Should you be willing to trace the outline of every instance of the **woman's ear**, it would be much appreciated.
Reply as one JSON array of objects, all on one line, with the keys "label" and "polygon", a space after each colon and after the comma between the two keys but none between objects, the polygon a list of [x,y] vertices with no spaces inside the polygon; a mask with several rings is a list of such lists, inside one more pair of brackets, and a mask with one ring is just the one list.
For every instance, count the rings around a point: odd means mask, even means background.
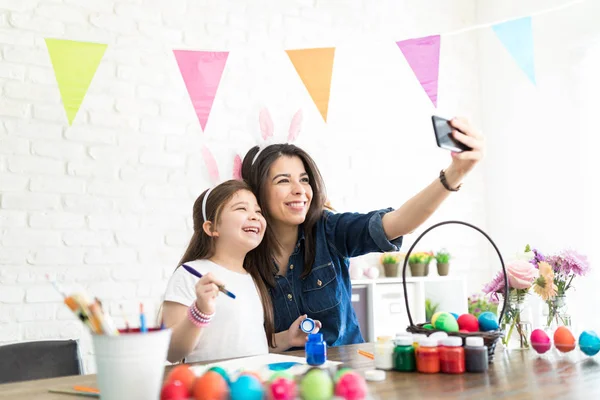
[{"label": "woman's ear", "polygon": [[213,231],[213,223],[210,221],[205,221],[202,226],[203,230],[209,237],[213,237],[214,238],[219,236],[219,234],[217,231]]}]

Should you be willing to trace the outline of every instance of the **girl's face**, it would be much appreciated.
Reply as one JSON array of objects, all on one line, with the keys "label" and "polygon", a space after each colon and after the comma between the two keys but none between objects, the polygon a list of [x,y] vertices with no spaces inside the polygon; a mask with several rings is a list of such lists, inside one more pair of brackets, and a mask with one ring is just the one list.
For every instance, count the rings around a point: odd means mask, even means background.
[{"label": "girl's face", "polygon": [[303,223],[309,209],[313,194],[312,188],[309,182],[309,177],[302,161],[298,156],[281,156],[271,165],[266,185],[267,201],[268,210],[274,221],[287,225],[298,225]]},{"label": "girl's face", "polygon": [[248,251],[257,247],[263,239],[266,227],[266,223],[254,194],[246,190],[238,190],[233,196],[222,208],[216,227],[217,239],[223,244]]}]

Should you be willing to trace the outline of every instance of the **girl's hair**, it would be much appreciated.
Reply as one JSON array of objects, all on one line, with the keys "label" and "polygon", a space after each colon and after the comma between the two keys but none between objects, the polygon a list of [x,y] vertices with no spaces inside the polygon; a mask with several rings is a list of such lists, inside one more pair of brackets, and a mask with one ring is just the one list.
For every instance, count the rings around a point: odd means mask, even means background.
[{"label": "girl's hair", "polygon": [[[215,238],[208,235],[204,232],[203,225],[205,221],[203,217],[202,208],[202,203],[208,191],[207,189],[196,200],[193,207],[193,234],[188,247],[178,265],[179,266],[187,262],[202,259],[208,259],[214,255],[215,249]],[[275,347],[274,342],[274,320],[272,303],[269,291],[262,277],[261,267],[253,261],[257,259],[248,255],[257,249],[253,249],[244,259],[244,268],[252,277],[259,292],[263,309],[265,330],[268,342],[271,347]],[[228,180],[218,185],[211,191],[206,203],[206,212],[207,220],[212,222],[213,226],[217,225],[221,215],[223,208],[233,197],[238,191],[246,190],[252,193],[252,191],[248,184],[239,180]]]},{"label": "girl's hair", "polygon": [[313,192],[312,201],[303,224],[305,239],[304,266],[301,278],[306,277],[311,271],[314,263],[316,251],[316,234],[315,229],[317,221],[321,218],[326,200],[326,190],[321,174],[313,159],[302,149],[292,144],[274,144],[263,148],[255,161],[254,158],[259,150],[258,146],[251,148],[245,156],[242,165],[242,178],[250,184],[262,208],[262,212],[267,222],[267,229],[263,240],[251,257],[261,265],[266,265],[270,267],[260,269],[264,280],[273,288],[275,284],[273,269],[274,250],[280,245],[273,231],[270,227],[273,221],[267,206],[267,189],[269,185],[269,174],[271,166],[278,158],[283,156],[300,158],[309,177],[309,182]]}]

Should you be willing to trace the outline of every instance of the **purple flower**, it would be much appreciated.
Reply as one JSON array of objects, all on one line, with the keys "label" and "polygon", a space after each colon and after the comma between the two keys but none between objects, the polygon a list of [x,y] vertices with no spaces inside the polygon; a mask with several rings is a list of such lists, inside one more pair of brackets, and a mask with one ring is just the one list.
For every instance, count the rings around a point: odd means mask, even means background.
[{"label": "purple flower", "polygon": [[546,261],[546,257],[540,252],[537,249],[533,249],[534,257],[530,262],[537,268],[538,268],[538,263],[542,261]]},{"label": "purple flower", "polygon": [[481,309],[479,308],[475,308],[474,311],[476,313],[480,313],[481,311]]},{"label": "purple flower", "polygon": [[553,268],[555,273],[565,276],[572,274],[582,276],[589,272],[590,266],[587,256],[581,254],[573,250],[568,249],[563,251],[559,254],[548,258],[548,261]]},{"label": "purple flower", "polygon": [[503,273],[500,272],[494,277],[495,278],[483,287],[482,291],[487,294],[493,294],[504,291],[504,277]]}]

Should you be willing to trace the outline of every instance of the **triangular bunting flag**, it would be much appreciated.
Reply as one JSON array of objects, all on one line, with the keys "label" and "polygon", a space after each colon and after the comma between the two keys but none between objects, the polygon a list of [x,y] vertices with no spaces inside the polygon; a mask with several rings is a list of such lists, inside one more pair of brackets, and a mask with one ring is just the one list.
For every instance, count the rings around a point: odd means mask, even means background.
[{"label": "triangular bunting flag", "polygon": [[227,61],[229,52],[215,52],[183,50],[173,50],[176,59],[189,95],[203,131],[204,131],[206,126],[216,93]]},{"label": "triangular bunting flag", "polygon": [[322,116],[325,122],[327,122],[328,105],[330,96],[330,91],[333,65],[335,48],[315,48],[311,49],[289,50],[286,51],[297,72]]},{"label": "triangular bunting flag", "polygon": [[94,43],[55,39],[46,38],[45,41],[53,67],[57,82],[69,123],[71,125],[82,103],[91,82],[106,49],[108,45]]},{"label": "triangular bunting flag", "polygon": [[522,70],[534,85],[536,84],[535,77],[533,41],[531,16],[522,18],[494,25],[492,28],[494,32]]},{"label": "triangular bunting flag", "polygon": [[437,107],[438,81],[439,71],[440,43],[440,35],[429,36],[401,41],[396,43],[402,52],[408,63],[412,69],[420,83],[435,107]]}]

